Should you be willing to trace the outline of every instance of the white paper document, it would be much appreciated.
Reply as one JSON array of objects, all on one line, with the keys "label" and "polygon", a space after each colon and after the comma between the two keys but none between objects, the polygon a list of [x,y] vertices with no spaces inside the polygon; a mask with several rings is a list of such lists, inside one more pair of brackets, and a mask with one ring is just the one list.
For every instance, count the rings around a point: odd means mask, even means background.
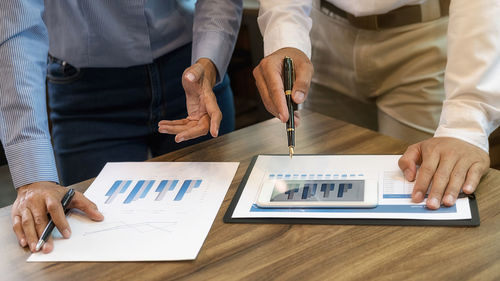
[{"label": "white paper document", "polygon": [[95,203],[104,216],[104,222],[94,222],[81,213],[73,211],[67,216],[72,232],[71,239],[63,239],[58,231],[54,230],[54,249],[50,254],[34,253],[28,258],[29,262],[48,261],[143,261],[190,260],[195,259],[209,231],[220,206],[236,172],[239,163],[183,162],[129,162],[125,163],[108,163],[85,193],[87,197]]},{"label": "white paper document", "polygon": [[[300,155],[294,156],[292,160],[288,156],[268,155],[259,155],[245,185],[244,189],[231,217],[234,218],[343,218],[382,219],[410,219],[433,220],[454,220],[471,219],[471,212],[468,198],[459,198],[453,207],[442,207],[437,210],[431,210],[425,207],[425,201],[417,204],[411,202],[411,195],[413,188],[413,182],[407,182],[398,166],[399,155],[318,155],[312,156]],[[267,181],[275,180],[320,182],[330,180],[359,180],[369,178],[378,178],[378,206],[374,208],[260,208],[256,203],[262,184]],[[298,187],[287,194],[291,197],[296,196],[308,197],[311,192],[316,192],[316,185],[313,189],[308,186]],[[325,192],[338,192],[339,197],[348,193],[350,189],[337,189],[332,185],[332,191],[325,190]]]}]

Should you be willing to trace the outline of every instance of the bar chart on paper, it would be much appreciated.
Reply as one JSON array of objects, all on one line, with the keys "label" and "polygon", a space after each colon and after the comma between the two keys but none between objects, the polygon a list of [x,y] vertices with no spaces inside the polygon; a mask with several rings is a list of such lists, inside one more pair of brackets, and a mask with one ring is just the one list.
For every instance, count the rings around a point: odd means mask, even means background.
[{"label": "bar chart on paper", "polygon": [[161,201],[168,200],[171,198],[166,196],[169,193],[175,195],[171,200],[176,201],[180,201],[192,192],[200,187],[203,181],[200,179],[190,179],[182,180],[178,179],[160,180],[144,180],[117,180],[110,186],[105,195],[107,198],[104,204],[111,204],[119,197],[122,199],[121,204],[131,204],[135,201],[140,200],[145,200],[149,199],[155,201]]},{"label": "bar chart on paper", "polygon": [[30,261],[123,261],[166,260],[190,260],[196,258],[227,191],[238,166],[238,163],[192,162],[124,162],[122,163],[108,163],[85,193],[86,197],[93,201],[104,216],[104,220],[99,222],[92,221],[81,212],[72,212],[68,217],[72,232],[71,240],[54,237],[55,250],[48,255],[35,253],[30,257]]}]

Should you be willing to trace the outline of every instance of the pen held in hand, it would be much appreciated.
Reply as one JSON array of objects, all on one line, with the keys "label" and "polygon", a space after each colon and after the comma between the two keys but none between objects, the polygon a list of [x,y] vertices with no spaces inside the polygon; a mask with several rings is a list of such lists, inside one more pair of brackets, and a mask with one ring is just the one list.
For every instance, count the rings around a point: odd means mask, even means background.
[{"label": "pen held in hand", "polygon": [[294,111],[297,105],[295,103],[292,99],[291,94],[292,92],[295,75],[293,67],[293,60],[289,57],[285,57],[283,64],[283,76],[285,96],[288,110],[289,116],[288,120],[286,124],[287,136],[289,151],[290,158],[292,158],[294,153],[295,143],[295,132],[294,115]]},{"label": "pen held in hand", "polygon": [[[49,238],[55,226],[55,225],[52,219],[50,219],[39,240],[36,246],[36,251],[38,251],[42,248],[45,243]],[[63,197],[61,201],[62,206],[64,210],[65,216],[69,211],[70,210],[68,207],[75,193],[74,189],[69,189]]]}]

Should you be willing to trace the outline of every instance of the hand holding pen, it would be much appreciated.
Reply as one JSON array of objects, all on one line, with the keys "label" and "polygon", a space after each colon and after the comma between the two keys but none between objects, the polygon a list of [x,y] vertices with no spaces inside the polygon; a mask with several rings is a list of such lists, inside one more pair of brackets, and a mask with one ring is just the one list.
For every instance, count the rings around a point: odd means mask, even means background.
[{"label": "hand holding pen", "polygon": [[[55,226],[55,225],[52,219],[50,219],[41,236],[36,246],[35,250],[38,252],[49,238]],[[65,214],[66,216],[70,209],[69,207],[68,207],[75,194],[75,192],[73,189],[69,189],[63,197],[61,201],[61,204]]]},{"label": "hand holding pen", "polygon": [[[65,215],[65,211],[61,202],[61,198],[69,192],[67,188],[53,182],[43,181],[22,186],[17,189],[17,197],[12,207],[12,211],[13,230],[22,248],[28,246],[32,252],[36,252],[37,244],[45,229],[49,223],[50,218],[64,238],[69,238],[71,235],[71,230]],[[95,221],[102,221],[104,217],[98,210],[96,205],[82,194],[76,190],[68,207],[81,210],[84,213],[91,219]],[[46,243],[41,248],[41,252],[48,253],[53,250],[53,243],[49,234],[47,239],[45,239]]]},{"label": "hand holding pen", "polygon": [[[287,47],[278,50],[262,59],[258,66],[254,69],[253,74],[255,78],[257,87],[261,96],[264,105],[267,111],[279,119],[284,123],[288,121],[290,116],[288,107],[284,93],[284,87],[283,58],[286,56],[292,59],[294,68],[295,78],[291,92],[292,101],[298,104],[303,103],[307,97],[312,77],[314,70],[311,62],[305,53],[295,48]],[[294,125],[299,126],[298,112],[295,111]]]}]

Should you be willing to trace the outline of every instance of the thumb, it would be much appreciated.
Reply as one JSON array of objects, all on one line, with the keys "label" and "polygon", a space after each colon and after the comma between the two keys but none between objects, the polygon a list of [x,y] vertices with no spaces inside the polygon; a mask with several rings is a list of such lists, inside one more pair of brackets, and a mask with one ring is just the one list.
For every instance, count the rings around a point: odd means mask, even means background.
[{"label": "thumb", "polygon": [[183,74],[183,79],[182,77],[183,83],[186,79],[189,82],[198,82],[202,78],[204,73],[204,69],[202,65],[198,63],[196,63],[186,69]]},{"label": "thumb", "polygon": [[295,103],[300,104],[304,102],[307,97],[313,73],[314,71],[312,65],[309,60],[297,63],[296,71],[295,73],[296,77],[294,83],[292,91],[292,97]]}]

